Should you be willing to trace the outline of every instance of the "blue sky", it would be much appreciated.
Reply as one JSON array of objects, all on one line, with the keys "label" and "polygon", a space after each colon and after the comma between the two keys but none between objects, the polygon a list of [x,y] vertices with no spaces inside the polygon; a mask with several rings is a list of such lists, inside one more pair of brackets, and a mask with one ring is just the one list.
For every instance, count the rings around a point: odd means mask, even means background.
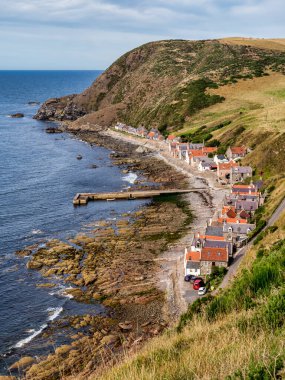
[{"label": "blue sky", "polygon": [[272,38],[285,37],[285,25],[284,21],[285,9],[285,0],[118,0],[0,0],[0,69],[105,69],[117,58],[126,51],[146,42],[163,39],[196,39],[215,38],[229,36],[246,36]]}]

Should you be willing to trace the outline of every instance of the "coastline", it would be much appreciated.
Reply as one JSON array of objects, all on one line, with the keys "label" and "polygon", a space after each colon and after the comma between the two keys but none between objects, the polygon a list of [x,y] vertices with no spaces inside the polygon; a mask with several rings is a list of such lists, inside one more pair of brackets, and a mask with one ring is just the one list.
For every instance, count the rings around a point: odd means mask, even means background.
[{"label": "coastline", "polygon": [[[164,202],[156,201],[132,215],[128,215],[127,219],[132,219],[131,223],[127,220],[117,221],[115,228],[120,232],[123,239],[129,240],[132,224],[140,231],[142,240],[150,240],[148,251],[153,251],[151,256],[147,256],[144,260],[147,266],[142,268],[148,268],[149,274],[144,279],[139,272],[134,280],[138,283],[138,293],[142,293],[135,301],[138,306],[129,308],[128,303],[117,306],[112,302],[108,303],[105,294],[94,294],[94,301],[102,302],[111,313],[108,318],[87,315],[67,321],[55,320],[45,331],[43,336],[49,338],[50,330],[59,329],[66,323],[78,330],[89,329],[88,335],[93,334],[93,343],[100,348],[100,356],[104,351],[104,362],[108,356],[107,352],[111,346],[116,355],[120,356],[122,349],[136,349],[148,339],[161,333],[170,324],[166,314],[162,315],[164,300],[162,289],[156,285],[157,278],[156,273],[160,268],[157,258],[169,243],[169,241],[176,240],[179,234],[184,232],[184,223],[187,217],[182,209],[176,206],[174,202]],[[141,181],[161,182],[161,187],[166,188],[175,180],[178,186],[185,187],[184,176],[168,168],[164,162],[156,160],[150,153],[135,154],[133,150],[130,154],[130,146],[124,142],[119,149],[120,153],[112,152],[112,161],[124,169],[124,174],[135,171]],[[32,254],[28,267],[39,271],[49,281],[50,276],[69,276],[66,282],[71,280],[78,268],[73,265],[72,260],[78,256],[81,261],[83,257],[77,251],[62,242],[53,240],[45,247]],[[61,346],[52,353],[47,358],[41,357],[39,361],[23,370],[29,378],[37,379],[44,378],[47,366],[53,366],[58,359]],[[106,245],[106,237],[109,242],[117,241],[118,247],[122,243],[111,230],[111,223],[98,222],[94,224],[96,232],[96,240]],[[66,348],[64,364],[71,363],[69,354],[86,344],[91,345],[86,336],[79,332],[73,335],[74,341]],[[94,238],[79,233],[71,242],[85,250],[89,244],[94,249]],[[58,269],[57,255],[60,250],[70,258],[64,264],[69,270]],[[93,282],[91,273],[88,271],[83,275],[85,283],[77,284],[87,286]],[[69,294],[79,301],[85,301],[82,292],[72,290]],[[155,284],[154,289],[145,289],[147,277],[152,277],[149,284]],[[163,220],[153,222],[157,214],[164,215]],[[134,319],[131,327],[126,323],[130,317]],[[116,283],[116,278],[115,282],[107,284],[110,291]],[[146,161],[141,166],[140,162],[142,155]],[[76,367],[79,361],[77,357],[77,364],[72,362],[72,368]],[[75,136],[85,141],[91,142],[81,136]],[[134,186],[141,188],[140,180]],[[24,249],[21,254],[31,254]],[[130,282],[129,287],[133,287],[134,282]],[[150,183],[145,186],[153,187]],[[23,369],[19,366],[21,374]],[[103,224],[98,228],[99,223]],[[133,154],[135,158],[130,158]],[[56,368],[52,369],[56,373]]]},{"label": "coastline", "polygon": [[[41,357],[39,361],[24,369],[28,379],[44,379],[51,375],[56,376],[60,356],[66,376],[83,371],[82,379],[92,372],[100,373],[102,369],[102,362],[107,363],[119,360],[120,356],[127,350],[131,352],[137,351],[147,340],[162,333],[166,327],[174,325],[181,314],[186,311],[189,302],[193,302],[197,295],[189,289],[189,284],[184,282],[184,272],[183,268],[184,250],[191,240],[194,233],[204,227],[223,199],[225,189],[218,186],[211,176],[202,175],[184,164],[171,158],[167,151],[167,145],[120,134],[111,130],[97,132],[91,131],[74,132],[68,130],[79,140],[112,150],[110,156],[114,165],[118,165],[124,174],[134,173],[138,176],[132,188],[140,189],[153,188],[154,184],[165,190],[174,184],[178,188],[208,188],[203,192],[199,191],[180,196],[181,203],[178,207],[177,197],[169,202],[153,201],[132,215],[128,215],[114,223],[103,221],[94,222],[94,236],[88,236],[81,233],[69,241],[81,249],[84,254],[60,241],[51,241],[45,249],[41,249],[33,255],[29,263],[30,269],[40,270],[43,276],[48,279],[54,275],[75,287],[69,291],[69,295],[80,302],[89,302],[90,296],[96,302],[102,303],[107,309],[107,317],[85,315],[64,321],[59,318],[52,323],[51,329],[61,329],[65,324],[77,331],[72,337],[71,344],[60,346],[47,357]],[[120,268],[124,267],[124,260],[133,260],[134,264],[128,268],[129,272],[135,271],[135,275],[122,286]],[[113,266],[114,258],[108,254],[106,259],[106,243],[122,258],[114,260],[117,265]],[[58,270],[59,259],[58,252],[63,252],[68,256],[68,260],[63,259],[63,266]],[[138,252],[150,252],[140,264],[135,258]],[[77,264],[86,257],[90,264],[82,271]],[[195,219],[190,220],[185,213],[185,209],[191,209]],[[98,255],[95,266],[90,249]],[[107,267],[115,274],[110,282]],[[43,333],[48,339],[50,327]],[[91,358],[88,349],[92,344],[93,349]],[[142,241],[148,241],[141,251]],[[85,371],[80,367],[83,359]],[[157,215],[164,215],[158,222]],[[82,291],[83,287],[87,288],[87,293]],[[104,256],[99,254],[103,248]],[[81,280],[76,277],[80,272]],[[138,153],[137,147],[143,147]],[[137,238],[138,231],[141,236]]]}]

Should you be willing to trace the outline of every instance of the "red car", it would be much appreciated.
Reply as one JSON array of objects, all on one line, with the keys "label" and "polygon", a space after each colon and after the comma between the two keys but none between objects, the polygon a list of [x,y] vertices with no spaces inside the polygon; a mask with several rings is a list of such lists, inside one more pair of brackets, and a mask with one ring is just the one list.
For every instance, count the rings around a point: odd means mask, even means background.
[{"label": "red car", "polygon": [[199,278],[195,280],[194,279],[193,288],[195,290],[199,290],[200,287],[204,287],[205,285],[203,279]]}]

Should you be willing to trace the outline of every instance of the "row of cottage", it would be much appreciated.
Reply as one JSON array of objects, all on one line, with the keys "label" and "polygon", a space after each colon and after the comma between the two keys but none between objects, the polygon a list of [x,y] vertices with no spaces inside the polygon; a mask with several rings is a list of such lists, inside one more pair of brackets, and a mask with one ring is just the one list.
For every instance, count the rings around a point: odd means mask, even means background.
[{"label": "row of cottage", "polygon": [[137,128],[121,123],[117,123],[114,128],[118,131],[128,133],[137,136],[152,140],[159,141],[166,141],[165,137],[163,136],[157,128],[152,128],[151,130],[147,130],[144,126],[140,126]]},{"label": "row of cottage", "polygon": [[170,135],[165,139],[158,130],[154,128],[149,131],[143,126],[136,128],[120,123],[115,126],[116,130],[128,133],[151,140],[162,141],[168,144],[170,154],[175,158],[181,160],[203,172],[208,171],[216,172],[217,180],[222,184],[231,184],[231,190],[229,194],[225,196],[222,209],[217,214],[215,218],[208,221],[208,225],[203,233],[196,233],[189,249],[185,247],[184,263],[185,275],[193,275],[198,276],[211,274],[214,267],[228,267],[229,263],[235,252],[247,242],[249,234],[256,228],[255,224],[250,222],[254,214],[259,207],[263,205],[265,199],[263,194],[261,193],[262,181],[252,182],[249,184],[242,184],[246,179],[252,177],[253,172],[250,166],[239,166],[239,162],[250,150],[244,146],[237,146],[229,147],[224,154],[217,154],[217,147],[209,147],[202,143],[182,143],[178,137]]},{"label": "row of cottage", "polygon": [[217,154],[217,147],[208,147],[203,144],[205,143],[191,143],[169,142],[169,151],[173,157],[184,161],[193,167],[196,167],[200,172],[209,171],[217,172],[217,178],[220,183],[227,184],[231,183],[242,182],[247,178],[251,178],[253,172],[251,166],[241,166],[238,161],[243,158],[248,153],[248,149],[243,146],[236,146],[228,148],[225,154]]},{"label": "row of cottage", "polygon": [[263,206],[264,198],[260,190],[262,183],[260,181],[248,185],[236,184],[231,187],[231,191],[229,195],[225,196],[222,209],[213,220],[209,220],[207,227],[203,233],[197,233],[193,238],[190,249],[185,248],[184,263],[185,275],[207,275],[211,273],[214,267],[228,267],[231,258],[237,249],[246,244],[249,235],[256,227],[254,223],[249,222],[259,206]]},{"label": "row of cottage", "polygon": [[184,143],[180,142],[180,138],[171,134],[165,139],[158,129],[154,128],[148,130],[143,126],[136,128],[122,123],[117,123],[114,130],[131,134],[151,140],[164,142],[168,144],[170,153],[174,157],[184,161],[190,165],[197,168],[200,172],[209,171],[213,171],[217,172],[217,177],[219,182],[224,184],[242,182],[247,178],[252,177],[252,168],[249,166],[240,166],[237,161],[244,157],[249,151],[245,146],[239,146],[229,147],[224,155],[222,154],[217,154],[217,147],[209,147],[202,143]]}]

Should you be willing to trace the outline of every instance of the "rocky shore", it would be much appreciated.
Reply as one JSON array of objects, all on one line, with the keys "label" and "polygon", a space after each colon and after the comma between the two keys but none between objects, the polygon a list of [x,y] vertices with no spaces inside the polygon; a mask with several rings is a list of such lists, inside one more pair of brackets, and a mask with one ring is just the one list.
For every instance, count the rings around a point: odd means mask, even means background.
[{"label": "rocky shore", "polygon": [[[117,360],[125,350],[136,350],[148,339],[159,334],[172,322],[165,310],[165,294],[158,283],[158,274],[161,270],[159,258],[169,245],[176,241],[184,235],[192,219],[187,203],[178,197],[171,197],[166,199],[162,198],[132,214],[124,214],[117,220],[109,221],[99,220],[94,222],[88,234],[81,233],[66,242],[55,240],[47,242],[44,248],[31,247],[17,253],[31,256],[26,266],[31,270],[38,270],[47,281],[45,286],[52,287],[54,279],[59,280],[71,287],[68,291],[77,301],[93,304],[103,304],[106,309],[105,317],[88,315],[71,317],[67,320],[57,320],[44,333],[47,340],[52,338],[52,329],[65,329],[70,339],[70,344],[56,348],[54,352],[47,356],[31,361],[23,368],[19,362],[13,365],[12,373],[19,371],[28,379],[56,379],[72,376],[87,378],[88,374],[102,369],[102,365]],[[104,146],[112,150],[111,156],[114,164],[119,166],[124,173],[136,171],[138,178],[133,187],[139,189],[150,187],[168,188],[173,186],[184,189],[188,184],[186,176],[160,160],[148,149],[140,149],[136,146],[89,131],[76,132],[76,137],[93,144]]]}]

